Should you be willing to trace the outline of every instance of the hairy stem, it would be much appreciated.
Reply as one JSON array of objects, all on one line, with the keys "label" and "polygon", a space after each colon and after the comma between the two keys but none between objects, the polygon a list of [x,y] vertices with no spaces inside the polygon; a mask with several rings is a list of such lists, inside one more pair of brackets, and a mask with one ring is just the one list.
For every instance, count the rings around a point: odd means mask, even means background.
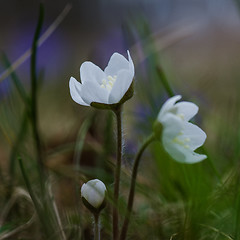
[{"label": "hairy stem", "polygon": [[99,214],[95,214],[94,217],[94,240],[100,240],[100,231],[99,218]]},{"label": "hairy stem", "polygon": [[155,137],[155,135],[154,134],[149,136],[139,150],[135,158],[132,172],[131,183],[128,200],[127,210],[124,221],[123,226],[121,231],[120,240],[122,240],[126,239],[126,236],[128,228],[130,217],[131,216],[134,199],[135,191],[136,179],[138,171],[138,169],[141,157],[144,151],[151,142],[154,141]]},{"label": "hairy stem", "polygon": [[115,171],[115,175],[114,192],[114,196],[113,217],[113,240],[117,240],[118,238],[118,204],[119,192],[120,178],[121,172],[122,152],[122,110],[120,106],[119,108],[114,111],[116,115],[117,123],[117,161]]}]

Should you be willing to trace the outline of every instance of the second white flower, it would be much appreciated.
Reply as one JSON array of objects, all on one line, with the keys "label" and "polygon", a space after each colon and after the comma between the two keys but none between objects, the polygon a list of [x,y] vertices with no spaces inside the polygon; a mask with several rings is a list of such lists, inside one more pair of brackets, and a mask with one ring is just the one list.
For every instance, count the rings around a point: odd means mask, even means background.
[{"label": "second white flower", "polygon": [[188,121],[197,114],[198,110],[198,106],[193,103],[189,102],[181,102],[175,103],[182,97],[178,95],[167,100],[161,109],[158,116],[158,120],[162,125],[162,143],[165,149],[176,161],[186,163],[195,163],[204,160],[207,156],[203,154],[199,154],[194,152],[198,147],[202,146],[205,141],[206,137],[205,132],[195,125]]}]

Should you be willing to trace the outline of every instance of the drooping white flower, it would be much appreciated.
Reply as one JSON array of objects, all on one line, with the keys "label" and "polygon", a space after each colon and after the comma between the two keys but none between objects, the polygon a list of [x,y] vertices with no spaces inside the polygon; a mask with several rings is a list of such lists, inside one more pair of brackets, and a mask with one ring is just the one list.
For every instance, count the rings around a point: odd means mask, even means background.
[{"label": "drooping white flower", "polygon": [[105,198],[106,188],[105,184],[101,181],[97,179],[93,179],[95,180],[91,180],[86,183],[82,185],[81,190],[81,197],[82,197],[92,206],[97,209],[98,208],[101,206]]},{"label": "drooping white flower", "polygon": [[162,125],[162,143],[165,149],[169,154],[174,159],[179,162],[188,163],[195,163],[204,160],[208,156],[201,154],[195,153],[194,151],[205,143],[206,136],[205,132],[195,125],[188,121],[197,114],[198,110],[198,106],[193,103],[184,101],[176,103],[182,97],[178,95],[167,100],[163,105],[160,111],[157,119]]},{"label": "drooping white flower", "polygon": [[80,68],[80,73],[81,83],[76,80],[75,78],[71,77],[69,82],[70,92],[72,99],[77,103],[82,105],[89,106],[93,103],[110,104],[118,104],[130,87],[133,80],[134,74],[134,66],[129,51],[127,51],[128,55],[128,60],[124,57],[118,53],[114,53],[111,57],[107,66],[103,72],[98,66],[97,66],[91,62],[87,61],[82,64]]}]

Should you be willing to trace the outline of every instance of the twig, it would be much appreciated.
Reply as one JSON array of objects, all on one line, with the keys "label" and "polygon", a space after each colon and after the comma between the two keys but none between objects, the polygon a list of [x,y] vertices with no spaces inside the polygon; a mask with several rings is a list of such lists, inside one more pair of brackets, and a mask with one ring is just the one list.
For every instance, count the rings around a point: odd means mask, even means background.
[{"label": "twig", "polygon": [[[14,190],[14,193],[3,210],[1,215],[0,222],[0,227],[2,226],[4,221],[13,205],[19,197],[25,197],[28,201],[32,203],[32,202],[31,198],[27,191],[20,187],[16,187]],[[29,221],[22,225],[9,232],[0,234],[0,240],[10,237],[21,231],[22,231],[28,228],[34,221],[36,214],[35,212],[30,219]]]},{"label": "twig", "polygon": [[31,217],[29,221],[22,225],[18,227],[11,231],[4,234],[0,235],[0,240],[8,238],[26,229],[34,222],[36,214],[34,213],[32,217]]},{"label": "twig", "polygon": [[178,233],[175,233],[171,235],[170,240],[173,240],[174,237],[178,235]]},{"label": "twig", "polygon": [[55,200],[52,190],[52,188],[51,181],[49,181],[48,189],[50,198],[53,206],[53,208],[56,218],[60,231],[60,233],[62,240],[67,240],[65,233],[63,229],[62,223],[60,218],[59,213]]},{"label": "twig", "polygon": [[224,236],[229,240],[233,240],[233,238],[226,234],[227,233],[222,232],[218,229],[214,227],[203,224],[199,224],[200,226],[205,227],[211,230],[212,230],[217,233],[222,234],[220,235]]},{"label": "twig", "polygon": [[31,198],[27,191],[20,187],[16,187],[14,190],[14,192],[12,196],[3,209],[0,217],[0,227],[2,226],[10,210],[18,198],[19,197],[24,197],[29,201],[32,203],[32,202]]}]

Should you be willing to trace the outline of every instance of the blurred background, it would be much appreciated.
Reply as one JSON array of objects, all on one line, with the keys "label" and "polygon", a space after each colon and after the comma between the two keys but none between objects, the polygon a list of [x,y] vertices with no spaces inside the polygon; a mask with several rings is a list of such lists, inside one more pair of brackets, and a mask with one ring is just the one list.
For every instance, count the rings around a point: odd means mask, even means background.
[{"label": "blurred background", "polygon": [[[143,0],[135,1],[119,1],[97,0],[95,1],[71,1],[72,7],[71,11],[61,24],[40,48],[38,55],[38,69],[43,71],[43,89],[40,94],[46,97],[46,101],[49,108],[56,103],[61,108],[57,101],[63,101],[66,105],[68,110],[80,111],[78,106],[69,98],[68,81],[72,75],[79,80],[79,67],[83,61],[89,60],[104,68],[113,52],[118,52],[126,56],[126,50],[130,49],[136,68],[136,80],[143,78],[150,83],[153,76],[146,77],[151,51],[155,52],[163,67],[169,81],[177,94],[186,95],[191,99],[195,98],[203,104],[202,112],[205,111],[204,106],[212,107],[208,117],[215,115],[222,108],[225,118],[232,117],[232,107],[234,107],[238,92],[239,52],[238,48],[239,40],[239,14],[237,1],[214,0],[210,1],[163,1],[147,1]],[[31,45],[38,15],[39,1],[8,1],[2,0],[0,11],[0,31],[1,35],[0,42],[1,51],[6,53],[12,63],[23,54]],[[71,127],[69,121],[68,114],[63,115],[54,107],[45,112],[41,118],[42,129],[48,129],[46,133],[50,135],[56,125],[55,121],[51,121],[54,113],[62,116],[57,118],[60,126],[70,131]],[[50,25],[61,12],[68,2],[61,0],[57,4],[50,1],[43,1],[45,9],[45,18],[43,26],[43,32]],[[30,77],[30,61],[25,61],[17,70],[18,77],[28,86]],[[5,79],[0,86],[1,99],[6,98],[11,91],[9,79]],[[162,86],[153,91],[162,92]],[[0,64],[0,69],[3,73],[4,66]],[[226,107],[229,103],[233,105],[230,109]],[[54,127],[44,127],[52,123]],[[135,98],[139,97],[138,91]],[[57,98],[56,94],[62,97]],[[214,108],[218,104],[218,109]]]},{"label": "blurred background", "polygon": [[[131,239],[174,239],[194,239],[206,239],[240,239],[239,227],[240,217],[235,211],[240,209],[240,199],[237,188],[240,151],[240,117],[239,113],[240,101],[239,93],[240,87],[240,25],[239,8],[240,4],[238,0],[133,0],[73,0],[43,1],[45,13],[42,33],[46,30],[61,13],[65,6],[70,3],[72,7],[66,17],[38,50],[37,61],[37,68],[39,79],[38,96],[39,130],[45,155],[44,164],[54,174],[53,186],[54,192],[64,223],[78,224],[81,228],[76,235],[74,228],[69,230],[69,240],[81,234],[82,239],[91,239],[91,220],[87,213],[80,217],[78,206],[79,204],[75,187],[88,179],[97,177],[107,182],[110,193],[112,186],[112,166],[115,156],[115,122],[111,113],[92,109],[78,105],[70,97],[68,83],[71,75],[79,80],[79,67],[85,61],[91,61],[104,69],[113,53],[118,52],[126,56],[129,49],[135,65],[135,96],[125,104],[124,119],[125,155],[124,159],[126,179],[123,180],[123,197],[127,194],[130,170],[133,157],[143,139],[151,133],[152,124],[165,100],[169,97],[162,78],[166,78],[174,93],[182,95],[184,100],[194,101],[200,108],[198,116],[194,119],[208,135],[204,150],[210,158],[198,167],[188,166],[181,167],[162,151],[158,145],[154,145],[143,160],[139,181],[139,189],[136,208],[141,211],[131,229]],[[10,76],[0,81],[0,162],[2,186],[2,207],[6,206],[9,200],[6,190],[10,180],[14,174],[14,186],[25,186],[18,166],[17,157],[22,157],[32,183],[37,187],[36,165],[31,128],[24,125],[23,117],[24,105],[12,80]],[[39,1],[21,0],[0,0],[0,52],[6,54],[11,64],[31,47],[39,13]],[[10,224],[9,231],[26,220],[26,206],[21,202],[0,218],[2,222]],[[15,71],[26,91],[30,92],[30,58],[22,63]],[[208,212],[215,212],[210,216],[205,213],[195,218],[197,208],[212,207],[218,197],[222,196],[230,192],[230,199],[224,199]],[[207,218],[214,225],[204,229],[215,229],[208,232],[193,224],[199,221],[205,222]],[[109,239],[110,228],[107,213],[103,221],[105,239]],[[144,237],[134,231],[139,224],[147,229]],[[0,60],[0,75],[6,68],[6,61]],[[179,238],[173,234],[191,228],[186,235],[179,234]],[[161,208],[158,215],[153,211],[160,204]],[[18,235],[30,239],[27,233],[22,232]],[[81,141],[85,141],[84,147],[78,148]],[[218,189],[224,183],[225,188]],[[181,178],[184,171],[185,179]],[[194,202],[193,210],[190,203]],[[198,173],[200,178],[194,178]],[[208,197],[202,199],[199,195]],[[224,220],[230,223],[224,225]],[[86,131],[86,137],[82,132]]]}]

